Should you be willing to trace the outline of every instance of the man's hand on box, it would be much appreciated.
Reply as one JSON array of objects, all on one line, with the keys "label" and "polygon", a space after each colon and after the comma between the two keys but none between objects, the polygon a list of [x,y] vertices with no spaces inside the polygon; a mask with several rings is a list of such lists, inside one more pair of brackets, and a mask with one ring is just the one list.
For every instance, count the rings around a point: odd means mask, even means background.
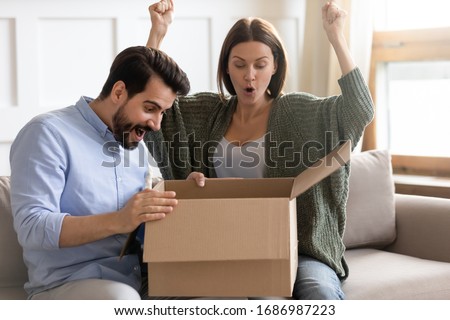
[{"label": "man's hand on box", "polygon": [[148,189],[147,189],[135,194],[122,209],[118,211],[119,219],[123,233],[127,233],[132,231],[138,227],[142,223],[163,219],[167,214],[171,213],[178,202],[176,199],[176,194],[172,191],[162,191],[164,192]]}]

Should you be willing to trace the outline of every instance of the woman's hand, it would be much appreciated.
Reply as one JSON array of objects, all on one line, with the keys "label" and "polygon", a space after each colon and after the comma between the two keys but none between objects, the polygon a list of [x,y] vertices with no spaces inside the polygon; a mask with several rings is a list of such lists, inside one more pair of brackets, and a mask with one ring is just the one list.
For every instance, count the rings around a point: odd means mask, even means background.
[{"label": "woman's hand", "polygon": [[206,179],[204,175],[202,173],[198,172],[194,172],[190,173],[186,180],[195,180],[198,186],[202,187],[205,185],[205,181]]},{"label": "woman's hand", "polygon": [[148,10],[150,14],[151,22],[151,27],[148,39],[146,46],[152,48],[159,49],[160,46],[166,34],[169,27],[173,20],[174,9],[174,5],[173,0],[162,0],[149,6]]},{"label": "woman's hand", "polygon": [[340,41],[340,38],[344,37],[344,31],[343,31],[347,14],[347,12],[339,7],[334,0],[331,0],[325,4],[322,8],[322,18],[323,26],[328,38],[332,45],[334,45],[336,41]]},{"label": "woman's hand", "polygon": [[333,47],[339,62],[342,74],[345,75],[352,71],[356,66],[348,47],[346,39],[345,40],[344,29],[345,21],[347,16],[347,12],[339,7],[334,0],[331,0],[322,7],[322,19],[324,30],[325,30],[329,41]]}]

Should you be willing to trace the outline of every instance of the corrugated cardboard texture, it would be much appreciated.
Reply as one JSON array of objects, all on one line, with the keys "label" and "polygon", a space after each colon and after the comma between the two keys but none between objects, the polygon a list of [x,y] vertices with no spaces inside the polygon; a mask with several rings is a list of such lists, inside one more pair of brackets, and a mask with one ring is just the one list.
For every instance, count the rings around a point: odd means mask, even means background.
[{"label": "corrugated cardboard texture", "polygon": [[285,198],[266,198],[264,199],[224,199],[180,200],[178,205],[173,212],[164,219],[149,224],[145,239],[144,261],[151,262],[216,261],[290,259],[290,215],[289,200]]},{"label": "corrugated cardboard texture", "polygon": [[298,259],[297,242],[296,197],[339,168],[350,159],[351,142],[346,142],[324,158],[295,178],[249,179],[208,179],[204,188],[197,186],[194,181],[164,181],[155,188],[161,190],[172,190],[176,192],[179,203],[175,210],[164,219],[146,224],[146,233],[144,247],[144,261],[148,262],[149,270],[149,295],[154,296],[218,296],[231,297],[260,296],[291,296],[293,286],[296,276]]},{"label": "corrugated cardboard texture", "polygon": [[154,296],[176,296],[185,297],[200,296],[233,297],[264,296],[291,296],[297,268],[297,252],[296,201],[285,197],[279,198],[236,199],[212,199],[180,200],[176,210],[164,219],[147,225],[145,244],[144,259],[149,264],[149,295]]},{"label": "corrugated cardboard texture", "polygon": [[312,166],[300,174],[296,177],[293,185],[292,192],[290,197],[293,198],[297,197],[308,189],[328,176],[338,169],[350,160],[351,148],[351,141],[347,141],[341,145],[333,150],[326,156],[318,161]]},{"label": "corrugated cardboard texture", "polygon": [[149,295],[164,296],[199,297],[261,297],[269,295],[284,296],[286,297],[291,296],[292,289],[290,275],[290,260],[254,260],[252,261],[228,261],[206,262],[162,263],[154,263],[149,271]]},{"label": "corrugated cardboard texture", "polygon": [[269,178],[267,179],[208,179],[204,187],[197,186],[195,181],[191,180],[171,180],[162,182],[157,185],[155,189],[171,190],[177,192],[177,199],[206,199],[239,198],[262,198],[289,197],[293,184],[293,178]]}]

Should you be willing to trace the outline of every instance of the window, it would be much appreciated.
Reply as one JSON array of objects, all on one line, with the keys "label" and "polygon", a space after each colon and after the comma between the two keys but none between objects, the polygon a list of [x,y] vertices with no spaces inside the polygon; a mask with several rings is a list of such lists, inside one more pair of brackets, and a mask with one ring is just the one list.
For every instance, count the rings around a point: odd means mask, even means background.
[{"label": "window", "polygon": [[375,24],[377,29],[374,33],[373,38],[371,70],[369,84],[376,106],[376,121],[367,129],[364,148],[385,148],[391,151],[393,158],[394,173],[413,174],[450,177],[450,21],[446,15],[450,8],[450,3],[446,0],[431,0],[426,2],[411,0],[377,1],[377,20]]},{"label": "window", "polygon": [[450,102],[448,95],[450,88],[450,60],[444,61],[412,61],[388,62],[384,63],[385,72],[382,80],[385,85],[380,88],[387,91],[383,94],[377,94],[378,103],[386,106],[381,116],[385,119],[379,121],[387,126],[382,130],[378,131],[379,145],[390,150],[393,154],[441,157],[450,157]]}]

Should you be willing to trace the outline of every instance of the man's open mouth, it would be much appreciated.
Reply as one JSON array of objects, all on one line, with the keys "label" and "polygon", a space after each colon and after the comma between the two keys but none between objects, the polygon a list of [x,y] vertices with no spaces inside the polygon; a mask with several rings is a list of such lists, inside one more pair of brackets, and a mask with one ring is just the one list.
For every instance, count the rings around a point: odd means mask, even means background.
[{"label": "man's open mouth", "polygon": [[143,139],[144,135],[148,131],[140,127],[136,127],[134,130],[136,135],[138,139]]}]

